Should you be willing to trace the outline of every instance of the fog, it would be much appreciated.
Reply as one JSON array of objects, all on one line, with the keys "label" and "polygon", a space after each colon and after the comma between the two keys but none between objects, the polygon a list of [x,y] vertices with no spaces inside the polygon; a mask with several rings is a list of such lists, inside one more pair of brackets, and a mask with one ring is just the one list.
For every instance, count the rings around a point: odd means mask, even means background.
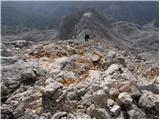
[{"label": "fog", "polygon": [[130,1],[126,2],[108,2],[110,1],[102,2],[95,1],[85,2],[80,2],[66,1],[64,2],[52,1],[3,1],[1,2],[2,20],[2,25],[13,26],[18,25],[22,25],[27,27],[36,28],[43,28],[41,29],[47,28],[51,28],[58,27],[59,25],[62,21],[65,16],[71,14],[75,12],[89,8],[94,8],[101,12],[105,15],[110,15],[116,20],[124,20],[133,22],[142,25],[147,23],[153,20],[154,18],[158,23],[158,1],[149,2],[143,1],[145,2],[136,2]]}]

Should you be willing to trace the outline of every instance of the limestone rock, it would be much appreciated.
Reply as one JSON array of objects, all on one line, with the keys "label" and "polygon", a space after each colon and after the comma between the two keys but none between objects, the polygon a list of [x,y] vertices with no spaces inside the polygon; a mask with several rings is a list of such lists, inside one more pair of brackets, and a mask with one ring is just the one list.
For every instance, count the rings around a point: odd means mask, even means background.
[{"label": "limestone rock", "polygon": [[139,108],[135,105],[133,104],[130,110],[127,111],[128,115],[129,115],[130,119],[146,119],[146,115],[144,111]]},{"label": "limestone rock", "polygon": [[114,105],[110,110],[111,114],[116,116],[119,115],[120,111],[121,110],[119,105]]},{"label": "limestone rock", "polygon": [[37,80],[36,75],[31,71],[27,72],[29,73],[26,72],[21,74],[20,80],[22,84],[27,85],[34,85]]},{"label": "limestone rock", "polygon": [[157,113],[159,110],[159,95],[154,94],[151,92],[144,90],[142,96],[140,98],[138,103],[142,108],[147,109],[151,109],[151,108],[155,110]]},{"label": "limestone rock", "polygon": [[141,96],[141,92],[137,85],[135,85],[137,84],[130,81],[125,81],[127,82],[122,82],[119,88],[120,93],[121,92],[125,92],[129,93],[132,97],[140,97]]},{"label": "limestone rock", "polygon": [[128,93],[124,92],[120,93],[118,97],[120,104],[124,105],[128,105],[127,106],[132,104],[133,99],[132,98]]},{"label": "limestone rock", "polygon": [[110,99],[108,99],[107,104],[108,107],[112,107],[114,104],[114,100]]},{"label": "limestone rock", "polygon": [[60,83],[59,83],[53,79],[52,78],[48,78],[46,81],[44,90],[44,94],[52,94],[57,90],[63,87],[64,86]]},{"label": "limestone rock", "polygon": [[101,61],[100,60],[100,56],[96,55],[92,55],[91,57],[90,55],[90,60],[94,63]]},{"label": "limestone rock", "polygon": [[92,112],[91,116],[96,118],[97,119],[110,119],[110,117],[107,111],[103,108],[96,108],[98,109],[94,109]]},{"label": "limestone rock", "polygon": [[115,72],[119,70],[120,69],[120,65],[116,64],[111,64],[113,65],[110,65],[106,72],[106,74],[111,75]]},{"label": "limestone rock", "polygon": [[159,92],[159,78],[157,78],[153,80],[149,82],[150,81],[143,81],[143,82],[138,84],[139,88],[142,90],[147,90],[153,92],[154,94],[158,94]]},{"label": "limestone rock", "polygon": [[100,90],[96,91],[94,94],[93,92],[93,97],[95,105],[97,108],[105,108],[107,104],[108,96],[103,90]]},{"label": "limestone rock", "polygon": [[47,111],[53,110],[51,111],[55,112],[57,108],[58,107],[59,107],[58,101],[59,102],[61,101],[57,100],[59,101],[56,100],[63,94],[62,87],[63,89],[63,85],[60,83],[59,83],[53,79],[52,78],[48,78],[46,81],[44,89],[42,96],[42,98],[43,108]]},{"label": "limestone rock", "polygon": [[83,100],[82,104],[88,106],[89,106],[93,103],[93,99],[92,95],[88,94],[85,94],[82,98],[82,102]]},{"label": "limestone rock", "polygon": [[110,98],[114,100],[116,100],[117,99],[120,92],[119,91],[117,88],[110,88],[109,90]]}]

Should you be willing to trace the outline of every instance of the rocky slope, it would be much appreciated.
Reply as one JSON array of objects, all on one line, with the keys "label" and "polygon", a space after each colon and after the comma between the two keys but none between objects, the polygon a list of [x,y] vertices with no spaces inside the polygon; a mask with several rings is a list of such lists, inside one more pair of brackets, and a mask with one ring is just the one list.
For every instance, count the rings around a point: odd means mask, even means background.
[{"label": "rocky slope", "polygon": [[2,58],[1,56],[2,65],[1,69],[2,73],[1,78],[2,79],[1,86],[1,118],[24,118],[28,119],[41,118],[54,118],[58,119],[63,118],[73,118],[71,119],[80,118],[88,119],[95,118],[107,119],[114,118],[132,118],[136,119],[153,118],[158,118],[159,114],[159,74],[158,61],[151,61],[142,57],[139,55],[135,55],[131,52],[127,50],[112,46],[108,46],[102,39],[97,40],[93,39],[88,42],[84,42],[83,40],[78,40],[59,41],[45,41],[37,43],[21,40],[12,42],[4,43],[1,46]]},{"label": "rocky slope", "polygon": [[144,57],[147,59],[153,58],[158,61],[158,48],[159,38],[158,29],[153,26],[147,27],[147,25],[143,26],[126,21],[116,21],[109,16],[105,16],[99,12],[93,9],[89,9],[78,12],[72,15],[66,16],[59,29],[57,37],[59,39],[65,40],[70,39],[83,39],[86,33],[90,35],[90,38],[99,40],[102,39],[110,46],[110,45],[114,46],[118,46],[120,48],[128,50],[134,53]]}]

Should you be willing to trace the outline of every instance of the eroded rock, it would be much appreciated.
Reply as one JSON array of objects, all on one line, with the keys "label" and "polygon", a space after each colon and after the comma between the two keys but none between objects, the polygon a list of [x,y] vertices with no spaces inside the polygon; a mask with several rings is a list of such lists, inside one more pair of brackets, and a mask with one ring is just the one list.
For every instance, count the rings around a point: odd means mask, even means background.
[{"label": "eroded rock", "polygon": [[132,98],[128,93],[124,92],[122,93],[120,93],[118,97],[119,101],[120,104],[123,105],[127,106],[132,104],[133,99]]},{"label": "eroded rock", "polygon": [[144,90],[142,96],[140,98],[138,103],[142,108],[147,109],[154,109],[157,113],[159,110],[159,95],[154,94],[151,92]]},{"label": "eroded rock", "polygon": [[100,90],[96,91],[94,94],[93,92],[93,97],[95,105],[97,108],[105,108],[107,104],[108,96],[103,90]]}]

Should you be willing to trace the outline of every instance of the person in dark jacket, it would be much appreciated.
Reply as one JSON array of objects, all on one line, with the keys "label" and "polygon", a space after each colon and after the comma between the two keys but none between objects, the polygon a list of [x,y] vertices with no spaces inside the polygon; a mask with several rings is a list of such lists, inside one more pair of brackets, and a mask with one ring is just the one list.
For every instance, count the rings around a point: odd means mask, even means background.
[{"label": "person in dark jacket", "polygon": [[88,42],[89,38],[90,38],[88,34],[85,34],[85,42]]}]

